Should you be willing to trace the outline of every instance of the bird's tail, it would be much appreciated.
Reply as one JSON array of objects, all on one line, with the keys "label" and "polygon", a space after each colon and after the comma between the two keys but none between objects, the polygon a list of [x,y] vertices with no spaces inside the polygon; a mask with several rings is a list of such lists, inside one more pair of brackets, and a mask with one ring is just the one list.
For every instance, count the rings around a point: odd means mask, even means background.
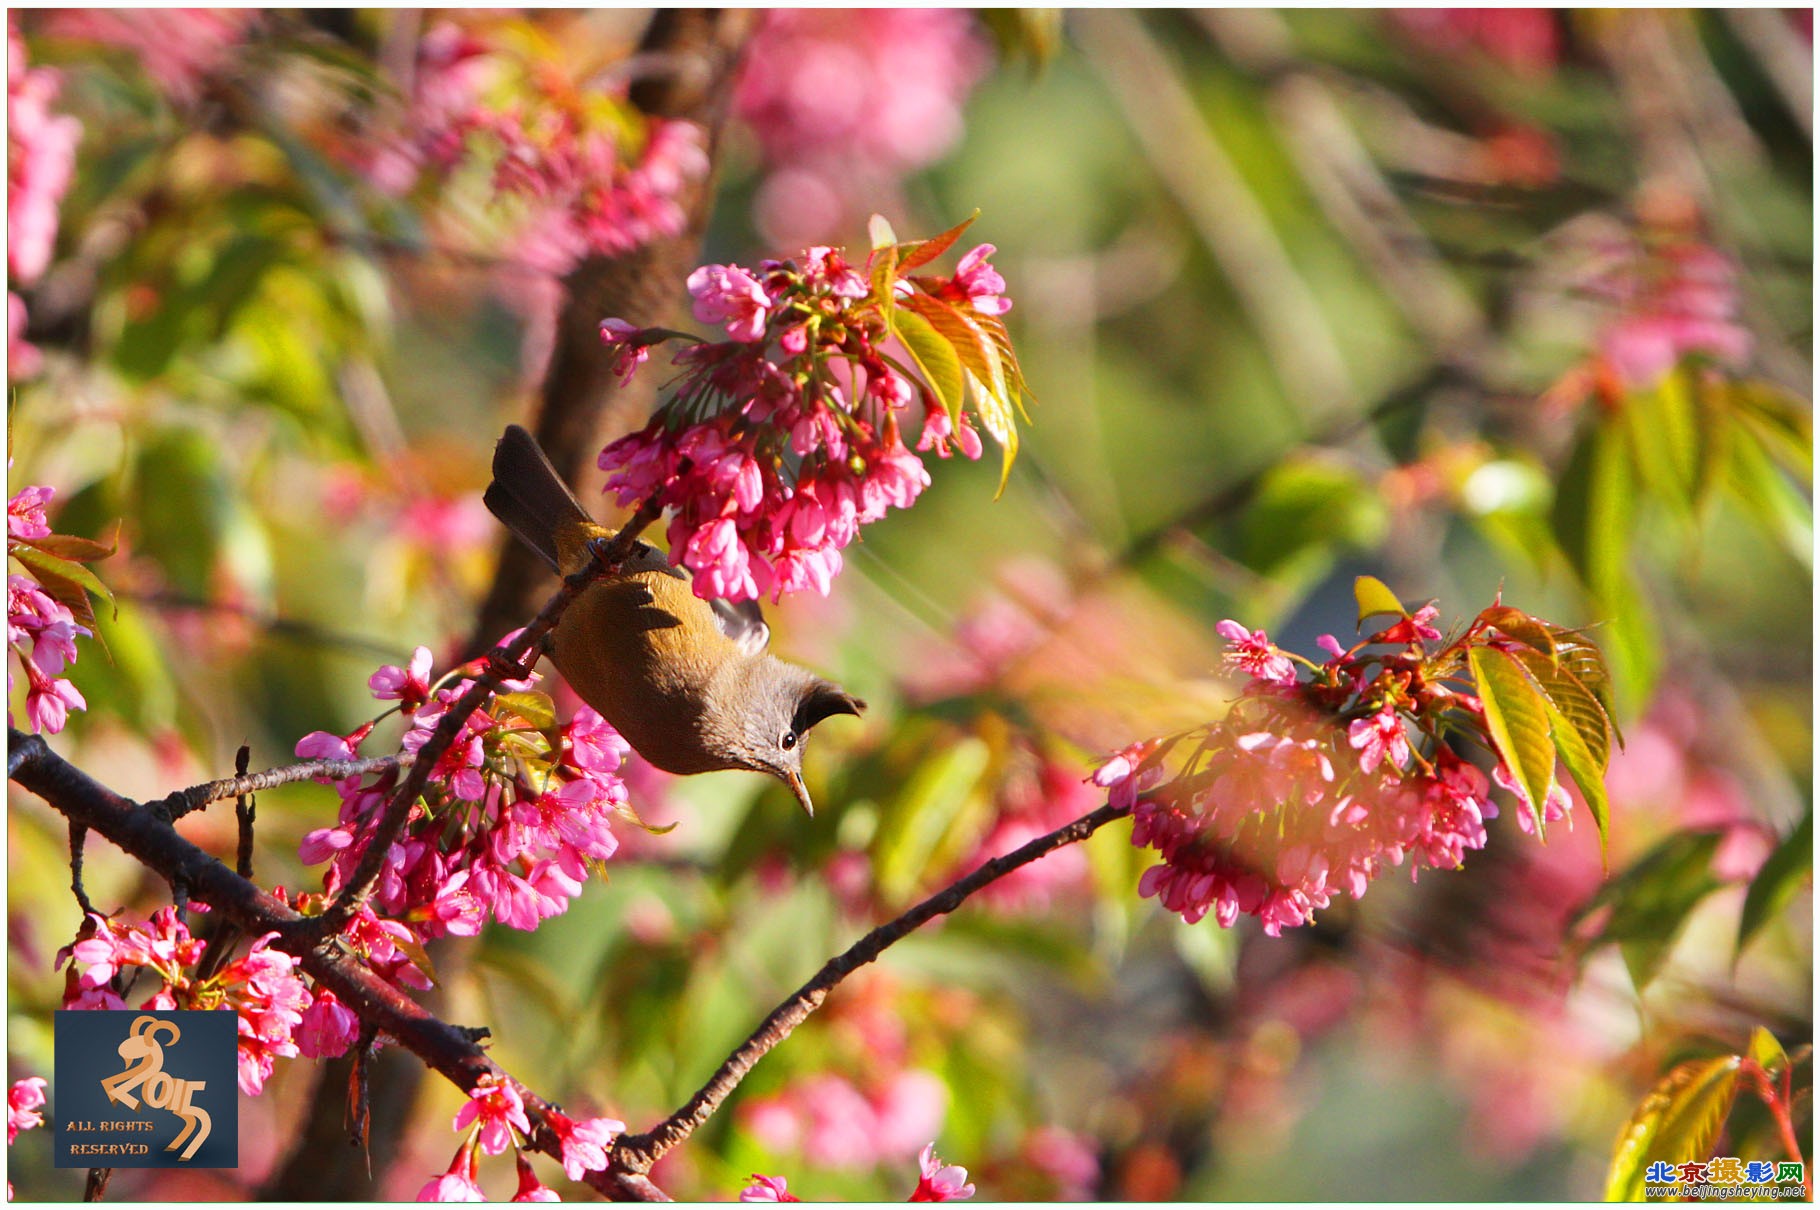
[{"label": "bird's tail", "polygon": [[567,487],[531,434],[519,425],[509,425],[497,443],[492,466],[494,478],[482,497],[486,506],[510,531],[534,550],[553,570],[559,567],[557,534],[578,524],[589,525],[592,519]]}]

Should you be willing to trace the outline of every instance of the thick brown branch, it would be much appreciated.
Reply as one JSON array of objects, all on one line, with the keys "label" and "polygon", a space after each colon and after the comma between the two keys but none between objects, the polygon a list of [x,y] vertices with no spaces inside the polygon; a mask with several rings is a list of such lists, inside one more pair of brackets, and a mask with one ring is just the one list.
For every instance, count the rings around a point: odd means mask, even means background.
[{"label": "thick brown branch", "polygon": [[[642,326],[665,322],[680,296],[680,283],[696,262],[701,235],[711,213],[714,195],[713,168],[707,178],[688,184],[675,199],[687,217],[685,228],[674,237],[656,240],[617,256],[587,255],[562,279],[563,299],[557,318],[555,341],[530,429],[561,477],[574,489],[611,429],[624,430],[641,425],[649,406],[649,378],[641,378],[623,389],[612,369],[612,356],[599,339],[599,323],[614,316]],[[721,131],[741,54],[759,15],[751,9],[663,9],[656,11],[636,55],[643,67],[627,96],[644,114],[694,122],[706,132],[710,165],[717,164]],[[480,610],[465,652],[476,655],[531,611],[549,575],[530,549],[508,537],[504,541],[494,583]]]},{"label": "thick brown branch", "polygon": [[[318,942],[296,926],[305,919],[283,902],[263,892],[177,833],[163,812],[143,807],[115,793],[57,755],[40,737],[9,729],[9,764],[14,782],[43,799],[73,823],[102,835],[161,877],[186,884],[194,897],[225,916],[246,935],[278,934],[274,947],[299,957],[302,969],[374,1029],[389,1035],[465,1092],[489,1075],[516,1086],[533,1123],[532,1148],[560,1159],[560,1143],[545,1118],[554,1107],[494,1064],[466,1031],[437,1018],[331,941]],[[590,1172],[586,1182],[609,1196],[656,1201],[664,1195],[647,1180],[628,1180],[623,1173]]]},{"label": "thick brown branch", "polygon": [[693,1097],[672,1115],[644,1134],[624,1136],[616,1145],[608,1172],[635,1175],[648,1171],[652,1163],[687,1138],[713,1114],[762,1057],[782,1041],[822,1003],[829,991],[854,971],[876,959],[885,949],[937,916],[954,911],[974,892],[1060,847],[1081,841],[1109,822],[1128,814],[1128,808],[1106,806],[995,859],[876,929],[822,967],[807,983],[770,1013],[746,1041],[737,1048]]}]

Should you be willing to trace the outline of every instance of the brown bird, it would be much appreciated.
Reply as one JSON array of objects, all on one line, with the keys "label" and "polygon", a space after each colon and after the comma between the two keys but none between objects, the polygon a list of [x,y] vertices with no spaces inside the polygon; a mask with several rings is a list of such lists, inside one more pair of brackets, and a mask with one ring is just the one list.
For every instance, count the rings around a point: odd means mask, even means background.
[{"label": "brown bird", "polygon": [[[547,653],[568,684],[654,766],[677,775],[738,768],[766,773],[784,782],[811,816],[814,808],[802,776],[803,743],[811,728],[834,714],[859,714],[866,704],[827,680],[767,653],[769,630],[756,603],[709,602],[694,595],[688,578],[653,547],[641,541],[616,574],[585,589],[568,607],[548,640]],[[513,424],[497,443],[485,506],[563,576],[581,569],[591,557],[590,543],[610,539],[613,532],[595,523],[566,486],[530,433]]]}]

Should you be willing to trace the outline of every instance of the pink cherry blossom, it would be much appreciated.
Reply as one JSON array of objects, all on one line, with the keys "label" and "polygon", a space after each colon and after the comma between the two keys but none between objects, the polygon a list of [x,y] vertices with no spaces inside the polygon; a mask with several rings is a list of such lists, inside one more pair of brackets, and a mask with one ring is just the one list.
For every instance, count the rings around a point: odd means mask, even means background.
[{"label": "pink cherry blossom", "polygon": [[380,700],[399,700],[408,707],[420,704],[428,698],[430,691],[429,676],[434,659],[428,647],[417,646],[407,665],[402,667],[389,665],[383,666],[372,674],[368,683],[374,697]]},{"label": "pink cherry blossom", "polygon": [[762,339],[772,302],[760,282],[747,271],[735,265],[704,265],[693,271],[687,279],[686,285],[693,300],[693,315],[704,323],[724,323],[728,336],[737,341],[752,342]]},{"label": "pink cherry blossom", "polygon": [[50,108],[61,88],[61,72],[45,67],[27,67],[25,47],[8,12],[8,265],[13,282],[27,286],[39,280],[51,261],[58,228],[58,207],[73,177],[76,147],[82,132],[81,124],[70,116],[53,114]]},{"label": "pink cherry blossom", "polygon": [[519,1091],[511,1082],[490,1074],[483,1077],[469,1093],[469,1099],[455,1115],[453,1128],[458,1132],[479,1121],[478,1139],[481,1150],[492,1155],[498,1155],[514,1145],[514,1128],[522,1136],[529,1136],[530,1126]]},{"label": "pink cherry blossom", "polygon": [[602,341],[612,352],[612,372],[619,376],[622,386],[629,384],[636,371],[648,359],[650,350],[648,344],[631,339],[643,330],[622,319],[608,318],[601,322],[600,333]]},{"label": "pink cherry blossom", "polygon": [[1489,8],[1437,7],[1390,10],[1389,14],[1405,32],[1439,52],[1454,56],[1470,49],[1486,55],[1513,70],[1530,76],[1545,75],[1552,71],[1561,53],[1556,13],[1544,8]]},{"label": "pink cherry blossom", "polygon": [[997,250],[993,244],[981,244],[962,257],[953,281],[954,286],[964,293],[975,311],[988,315],[1002,315],[1011,309],[1012,301],[1002,296],[1006,286],[1005,279],[988,262],[988,258]]},{"label": "pink cherry blossom", "polygon": [[1650,388],[1670,369],[1690,354],[1701,354],[1731,368],[1741,367],[1749,358],[1753,342],[1749,330],[1740,323],[1736,268],[1728,258],[1709,246],[1690,239],[1672,237],[1653,244],[1639,243],[1617,249],[1617,266],[1593,283],[1592,290],[1617,312],[1598,335],[1599,352],[1624,383],[1633,389]]},{"label": "pink cherry blossom", "polygon": [[912,1202],[940,1202],[969,1199],[973,1196],[976,1187],[967,1181],[967,1170],[963,1167],[943,1165],[934,1152],[934,1143],[929,1143],[920,1154],[921,1179],[908,1200]]},{"label": "pink cherry blossom", "polygon": [[46,515],[46,507],[54,496],[54,489],[42,486],[27,486],[9,499],[7,507],[7,532],[9,538],[30,540],[44,537],[52,533]]},{"label": "pink cherry blossom", "polygon": [[562,1199],[554,1190],[542,1184],[524,1154],[520,1152],[516,1156],[519,1183],[518,1188],[511,1200],[515,1202],[557,1202]]},{"label": "pink cherry blossom", "polygon": [[454,1155],[447,1171],[426,1184],[417,1195],[416,1201],[449,1202],[477,1202],[487,1200],[477,1183],[476,1149],[470,1144],[463,1144]]},{"label": "pink cherry blossom", "polygon": [[1408,740],[1401,721],[1394,709],[1386,705],[1371,717],[1356,720],[1348,727],[1349,745],[1359,750],[1359,764],[1364,773],[1372,773],[1387,757],[1393,766],[1400,767],[1409,759]]},{"label": "pink cherry blossom", "polygon": [[787,1180],[783,1177],[774,1177],[755,1173],[749,1178],[753,1183],[741,1190],[738,1200],[742,1202],[799,1202],[802,1200],[787,1191]]},{"label": "pink cherry blossom", "polygon": [[1230,645],[1224,657],[1228,664],[1245,672],[1260,681],[1284,685],[1295,684],[1296,674],[1294,663],[1273,645],[1263,630],[1248,631],[1236,621],[1228,619],[1219,622],[1215,629]]},{"label": "pink cherry blossom", "polygon": [[[1531,798],[1504,762],[1500,760],[1493,770],[1491,777],[1494,782],[1512,794],[1522,809],[1515,813],[1518,826],[1523,832],[1533,834],[1536,826],[1531,807]],[[1568,817],[1571,805],[1567,792],[1559,783],[1552,780],[1544,802],[1543,821],[1545,825]]]},{"label": "pink cherry blossom", "polygon": [[86,708],[86,700],[69,680],[43,676],[29,659],[23,662],[28,678],[27,716],[32,730],[52,734],[61,732],[66,724],[69,710]]},{"label": "pink cherry blossom", "polygon": [[576,1121],[558,1112],[546,1112],[545,1121],[559,1139],[562,1163],[569,1179],[580,1181],[586,1172],[604,1170],[608,1162],[610,1149],[615,1139],[626,1130],[625,1123],[612,1118],[600,1117]]},{"label": "pink cherry blossom", "polygon": [[106,9],[61,9],[50,21],[50,32],[61,38],[78,39],[125,49],[174,103],[192,104],[201,96],[207,77],[226,67],[232,50],[243,41],[252,26],[262,18],[259,9],[144,8]]},{"label": "pink cherry blossom", "polygon": [[360,1029],[359,1019],[353,1011],[340,1003],[333,992],[319,988],[314,993],[310,1007],[303,1014],[295,1034],[300,1054],[306,1057],[323,1058],[336,1058],[346,1053],[357,1041]]},{"label": "pink cherry blossom", "polygon": [[42,1077],[27,1077],[14,1082],[8,1091],[8,1144],[12,1145],[20,1131],[33,1129],[42,1124],[43,1118],[38,1111],[45,1103],[44,1089],[47,1081]]},{"label": "pink cherry blossom", "polygon": [[916,447],[918,452],[935,451],[942,459],[950,456],[949,443],[951,439],[970,460],[978,460],[983,451],[983,445],[967,414],[963,413],[957,427],[945,409],[935,406],[927,412],[922,435]]},{"label": "pink cherry blossom", "polygon": [[754,203],[760,225],[772,242],[791,246],[828,237],[901,195],[901,182],[910,172],[938,160],[961,136],[963,103],[990,63],[991,53],[968,14],[958,10],[891,8],[834,10],[768,9],[744,59],[734,101],[736,115],[753,129],[768,172]]}]

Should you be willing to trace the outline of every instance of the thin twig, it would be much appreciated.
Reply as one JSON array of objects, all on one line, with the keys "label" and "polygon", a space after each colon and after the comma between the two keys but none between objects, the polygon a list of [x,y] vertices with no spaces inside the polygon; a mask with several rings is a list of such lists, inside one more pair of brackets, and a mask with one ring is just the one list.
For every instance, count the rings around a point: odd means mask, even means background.
[{"label": "thin twig", "polygon": [[86,893],[83,881],[83,866],[84,850],[87,828],[71,820],[69,827],[69,850],[70,854],[71,888],[85,919],[96,911]]},{"label": "thin twig", "polygon": [[707,1121],[761,1058],[782,1041],[823,1002],[828,992],[854,971],[878,958],[884,950],[936,916],[955,911],[972,893],[1060,847],[1085,839],[1104,825],[1129,813],[1127,808],[1107,805],[982,865],[978,869],[871,932],[821,968],[808,982],[770,1013],[745,1042],[732,1052],[702,1088],[672,1115],[646,1133],[622,1137],[616,1145],[608,1172],[641,1173]]},{"label": "thin twig", "polygon": [[100,1202],[104,1196],[114,1170],[111,1166],[103,1168],[91,1168],[87,1170],[83,1199],[86,1202]]},{"label": "thin twig", "polygon": [[[238,838],[236,870],[240,876],[249,880],[253,879],[253,831],[256,813],[255,799],[249,792],[237,795],[236,808],[236,818],[238,826]],[[236,772],[238,777],[246,777],[250,758],[250,746],[243,744],[238,750],[236,757]]]},{"label": "thin twig", "polygon": [[413,759],[412,753],[399,753],[391,755],[351,760],[324,760],[300,762],[263,771],[209,782],[178,791],[160,801],[161,806],[176,820],[213,802],[242,796],[282,785],[321,778],[342,779],[409,765]]}]

